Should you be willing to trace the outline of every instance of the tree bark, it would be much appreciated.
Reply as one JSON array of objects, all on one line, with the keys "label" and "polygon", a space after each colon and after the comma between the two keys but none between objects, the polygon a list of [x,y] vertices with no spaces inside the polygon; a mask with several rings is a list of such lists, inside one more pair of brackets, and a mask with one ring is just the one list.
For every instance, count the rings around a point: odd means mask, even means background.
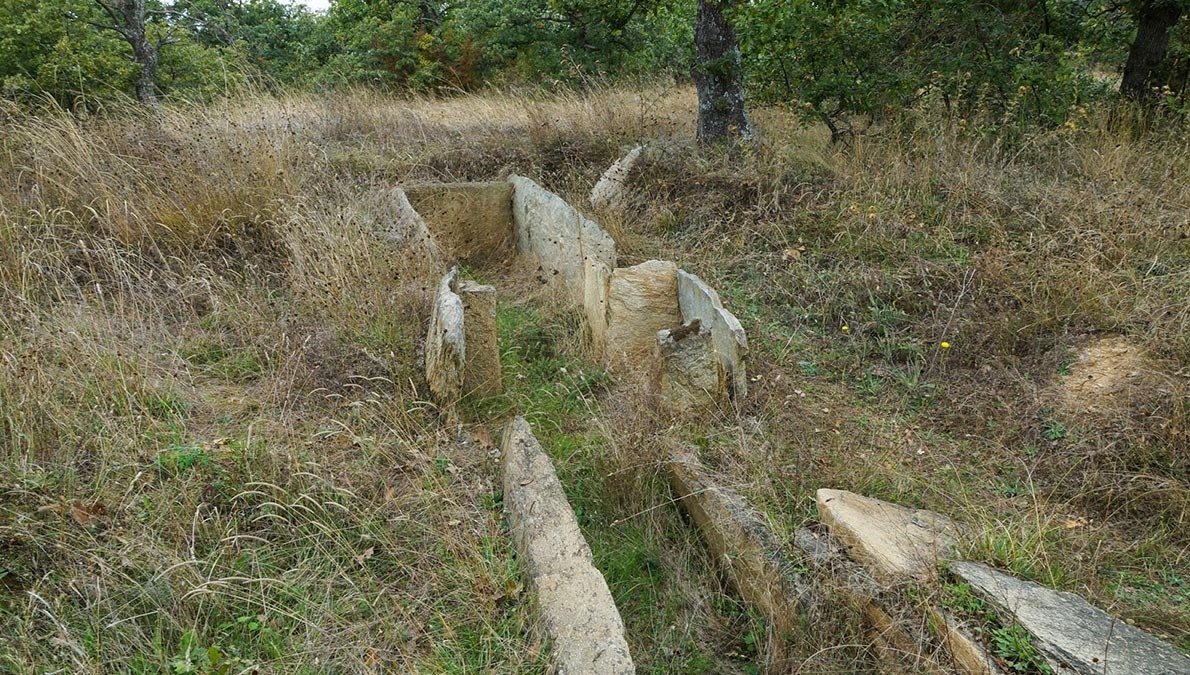
[{"label": "tree bark", "polygon": [[147,37],[147,21],[146,0],[94,0],[111,19],[113,23],[102,27],[115,31],[132,47],[134,59],[140,69],[135,85],[137,99],[142,103],[149,105],[157,105],[156,78],[158,63],[158,49]]},{"label": "tree bark", "polygon": [[693,73],[698,95],[697,139],[701,144],[713,144],[726,141],[733,142],[752,139],[752,130],[746,113],[741,60],[737,37],[724,12],[729,0],[699,0],[694,34],[696,62]]},{"label": "tree bark", "polygon": [[1154,73],[1163,63],[1169,41],[1169,33],[1181,17],[1183,10],[1174,0],[1144,0],[1137,9],[1137,34],[1130,48],[1121,83],[1120,92],[1123,96],[1136,100],[1142,100],[1150,96],[1151,79]]}]

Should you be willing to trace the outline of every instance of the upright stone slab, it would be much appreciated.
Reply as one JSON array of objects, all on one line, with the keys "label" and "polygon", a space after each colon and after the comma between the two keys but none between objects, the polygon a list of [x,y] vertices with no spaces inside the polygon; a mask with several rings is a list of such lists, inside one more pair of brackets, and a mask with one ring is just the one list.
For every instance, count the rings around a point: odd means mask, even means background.
[{"label": "upright stone slab", "polygon": [[747,395],[747,376],[745,363],[748,350],[747,337],[741,324],[735,316],[723,308],[718,294],[698,277],[682,270],[677,270],[677,288],[678,300],[683,322],[688,323],[698,319],[703,327],[710,330],[715,351],[722,364],[730,386],[729,396],[736,401]]},{"label": "upright stone slab", "polygon": [[727,389],[725,372],[714,351],[710,331],[702,329],[699,320],[679,328],[663,330],[657,333],[656,358],[660,363],[658,393],[661,406],[672,414],[710,410],[719,406]]},{"label": "upright stone slab", "polygon": [[815,494],[820,518],[828,527],[832,535],[845,546],[853,557],[863,563],[877,576],[887,581],[898,582],[910,579],[928,583],[936,579],[937,564],[952,557],[961,532],[957,524],[941,515],[928,511],[908,508],[841,490],[821,489]]},{"label": "upright stone slab", "polygon": [[588,267],[599,261],[610,270],[615,267],[615,244],[611,237],[596,224],[582,215],[563,199],[524,177],[512,176],[509,180],[513,187],[512,212],[518,252],[533,255],[537,258],[542,278],[551,283],[558,282],[563,284],[570,298],[577,304],[583,304],[586,289],[585,276]]},{"label": "upright stone slab", "polygon": [[625,201],[629,174],[645,148],[641,145],[634,148],[614,163],[606,170],[592,190],[589,199],[592,206],[596,211],[607,209],[618,209],[623,207]]},{"label": "upright stone slab", "polygon": [[452,268],[439,282],[432,308],[425,349],[426,369],[426,379],[435,402],[449,414],[463,393],[464,374],[466,359],[466,338],[464,322],[464,305],[462,299],[453,291],[458,272],[458,268]]},{"label": "upright stone slab", "polygon": [[521,564],[537,594],[544,628],[551,640],[551,653],[557,673],[568,675],[621,675],[635,672],[624,634],[623,623],[603,577],[592,565],[592,556],[550,461],[534,437],[528,423],[518,416],[506,426],[502,446],[503,488],[510,529]]},{"label": "upright stone slab", "polygon": [[584,288],[583,307],[591,337],[591,347],[596,359],[602,361],[606,352],[608,319],[608,296],[612,270],[599,260],[587,261],[584,277]]},{"label": "upright stone slab", "polygon": [[1056,673],[1076,673],[1088,675],[1190,675],[1190,658],[1180,653],[1170,645],[1093,606],[1081,597],[1072,593],[1055,591],[1030,581],[1021,580],[980,563],[956,562],[950,564],[950,571],[996,608],[1003,618],[1016,621],[1034,637],[1036,646],[1046,655]]},{"label": "upright stone slab", "polygon": [[423,217],[439,244],[451,256],[472,264],[498,263],[508,259],[514,254],[512,206],[512,185],[505,181],[490,182],[426,184],[405,186],[404,190],[412,206]]},{"label": "upright stone slab", "polygon": [[422,217],[411,205],[404,191],[397,189],[391,189],[364,196],[361,204],[353,204],[351,208],[359,208],[354,215],[362,220],[372,220],[371,226],[377,238],[402,252],[408,267],[415,276],[427,279],[437,275],[443,267],[443,251]]},{"label": "upright stone slab", "polygon": [[613,270],[609,281],[605,356],[610,368],[625,373],[640,373],[651,378],[655,369],[654,353],[658,331],[682,324],[682,317],[677,303],[676,282],[676,265],[669,261],[650,260],[635,266]]},{"label": "upright stone slab", "polygon": [[457,285],[457,294],[463,302],[465,335],[465,362],[462,387],[463,394],[485,397],[502,393],[502,378],[496,322],[496,293],[493,287],[460,280]]}]

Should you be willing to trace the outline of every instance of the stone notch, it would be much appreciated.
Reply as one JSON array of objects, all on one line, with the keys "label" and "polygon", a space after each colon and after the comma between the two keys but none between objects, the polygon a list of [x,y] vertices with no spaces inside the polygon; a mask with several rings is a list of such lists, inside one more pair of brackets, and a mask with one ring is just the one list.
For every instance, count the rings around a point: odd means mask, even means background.
[{"label": "stone notch", "polygon": [[924,583],[932,583],[937,577],[937,564],[953,556],[962,530],[953,520],[929,511],[912,509],[845,491],[821,488],[816,494],[817,505],[821,521],[828,526],[832,535],[848,549],[849,554],[869,568],[876,577],[889,582],[899,582],[911,579]]},{"label": "stone notch", "polygon": [[590,193],[589,199],[592,206],[596,211],[607,209],[618,209],[623,207],[626,197],[628,177],[643,151],[645,146],[641,145],[635,147],[609,167],[603,174]]},{"label": "stone notch", "polygon": [[1021,580],[980,563],[955,562],[950,564],[950,571],[996,608],[1005,617],[1018,623],[1034,637],[1037,646],[1047,658],[1056,673],[1076,673],[1088,675],[1190,675],[1190,659],[1168,644],[1093,606],[1081,597],[1072,593],[1056,591],[1030,581]]},{"label": "stone notch", "polygon": [[513,185],[505,181],[487,182],[431,184],[406,186],[404,190],[412,207],[423,217],[439,243],[451,256],[471,264],[500,263],[510,258],[515,253],[512,208]]},{"label": "stone notch", "polygon": [[581,214],[562,198],[546,190],[531,180],[520,176],[510,176],[509,181],[513,187],[512,210],[517,252],[536,256],[540,267],[539,276],[547,283],[561,282],[575,304],[583,304],[587,289],[586,276],[587,270],[602,265],[611,271],[616,265],[615,241],[595,223]]},{"label": "stone notch", "polygon": [[658,391],[660,406],[672,414],[711,410],[720,406],[727,389],[725,372],[714,351],[710,331],[702,329],[700,320],[696,319],[691,323],[676,328],[659,331],[656,336],[656,358],[660,363]]},{"label": "stone notch", "polygon": [[544,628],[551,641],[551,656],[558,675],[621,675],[635,672],[624,633],[623,623],[604,579],[592,564],[592,556],[550,461],[531,432],[529,424],[520,416],[507,424],[502,444],[503,488],[511,534],[522,566],[537,597]]},{"label": "stone notch", "polygon": [[463,303],[465,342],[465,360],[462,385],[462,394],[484,397],[498,395],[503,391],[496,321],[496,293],[493,287],[463,280],[458,282],[456,290]]},{"label": "stone notch", "polygon": [[650,260],[635,266],[613,270],[610,277],[607,299],[607,325],[605,335],[605,357],[611,369],[624,373],[639,373],[651,378],[652,372],[641,373],[642,367],[652,362],[658,331],[681,324],[681,315],[676,298],[676,265],[671,261]]},{"label": "stone notch", "polygon": [[464,302],[454,291],[459,268],[454,267],[440,280],[432,308],[425,348],[426,379],[435,402],[449,414],[463,393],[464,372],[466,360],[466,338],[464,320]]},{"label": "stone notch", "polygon": [[677,270],[677,293],[682,322],[688,323],[698,319],[703,327],[710,330],[715,353],[723,366],[730,387],[729,396],[734,400],[742,400],[747,394],[747,376],[745,363],[748,350],[747,336],[738,319],[724,308],[716,291],[698,277],[683,270]]}]

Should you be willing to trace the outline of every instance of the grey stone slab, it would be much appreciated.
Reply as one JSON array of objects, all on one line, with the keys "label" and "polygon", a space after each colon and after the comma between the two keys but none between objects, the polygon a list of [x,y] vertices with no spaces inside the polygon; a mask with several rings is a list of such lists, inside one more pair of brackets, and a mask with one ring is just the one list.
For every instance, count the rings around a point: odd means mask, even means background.
[{"label": "grey stone slab", "polygon": [[501,263],[514,255],[512,203],[513,186],[505,181],[494,182],[445,183],[404,186],[404,190],[412,207],[421,215],[440,246],[452,257],[473,264]]},{"label": "grey stone slab", "polygon": [[747,385],[746,359],[748,352],[748,343],[744,329],[736,317],[724,308],[716,291],[695,275],[679,269],[677,273],[677,289],[679,305],[684,324],[699,319],[703,326],[710,329],[715,350],[724,367],[731,385],[731,398],[738,400],[747,395]]},{"label": "grey stone slab", "polygon": [[533,435],[529,424],[518,416],[507,425],[502,444],[503,488],[511,534],[522,566],[537,597],[545,631],[552,640],[551,653],[556,673],[570,675],[617,675],[635,673],[624,632],[623,623],[604,579],[592,563],[592,556],[551,462]]},{"label": "grey stone slab", "polygon": [[503,390],[496,318],[497,299],[494,287],[467,281],[459,281],[455,290],[464,304],[465,360],[462,388],[464,395],[491,396],[500,394]]},{"label": "grey stone slab", "polygon": [[894,582],[914,579],[920,582],[931,582],[935,579],[937,564],[952,557],[962,529],[951,520],[933,512],[905,507],[841,490],[821,489],[815,494],[820,518],[836,539],[846,546],[850,555],[868,567],[877,577]]},{"label": "grey stone slab", "polygon": [[676,265],[669,261],[650,260],[631,267],[612,270],[607,297],[607,318],[605,356],[609,367],[621,373],[636,373],[649,380],[657,369],[653,360],[658,330],[680,326],[682,319],[676,296]]},{"label": "grey stone slab", "polygon": [[638,160],[644,149],[642,145],[635,147],[611,165],[603,174],[590,193],[589,199],[592,206],[596,211],[622,208],[626,199],[628,179],[632,169]]},{"label": "grey stone slab", "polygon": [[1093,606],[1083,598],[1073,593],[1056,591],[1030,581],[1022,580],[982,564],[970,562],[953,562],[949,570],[1002,613],[1002,618],[1016,621],[1035,638],[1035,643],[1059,671],[1093,675],[1190,675],[1190,659],[1165,642]]},{"label": "grey stone slab", "polygon": [[722,404],[727,394],[726,374],[721,363],[714,353],[710,331],[701,329],[700,321],[675,329],[667,329],[657,333],[657,358],[660,363],[660,368],[658,393],[660,405],[673,415],[711,410]]},{"label": "grey stone slab", "polygon": [[452,268],[439,282],[432,308],[426,343],[426,379],[435,402],[449,412],[461,397],[466,359],[466,338],[464,320],[464,305],[462,299],[453,291],[458,272],[457,268]]}]

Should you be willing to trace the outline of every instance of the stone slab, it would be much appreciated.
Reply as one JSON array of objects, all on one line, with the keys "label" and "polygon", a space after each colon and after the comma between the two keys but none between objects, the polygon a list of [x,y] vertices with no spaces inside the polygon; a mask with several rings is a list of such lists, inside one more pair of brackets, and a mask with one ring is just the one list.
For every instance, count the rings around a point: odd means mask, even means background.
[{"label": "stone slab", "polygon": [[849,554],[869,568],[876,577],[893,582],[900,582],[910,579],[929,584],[937,578],[937,564],[953,556],[961,531],[958,525],[949,519],[929,511],[908,508],[841,490],[821,489],[815,494],[821,521],[828,526],[832,535],[846,547]]},{"label": "stone slab", "polygon": [[426,378],[434,401],[443,409],[449,412],[458,401],[463,391],[463,381],[466,358],[466,341],[464,321],[464,305],[462,299],[453,291],[458,272],[458,268],[453,268],[439,281],[432,307],[425,348]]},{"label": "stone slab", "polygon": [[682,322],[676,294],[676,265],[669,261],[650,260],[635,266],[613,270],[610,277],[607,299],[607,322],[605,346],[605,359],[611,369],[623,373],[637,373],[651,380],[655,370],[654,354],[658,331],[679,326]]},{"label": "stone slab", "polygon": [[457,294],[462,300],[464,312],[465,354],[462,388],[463,394],[484,397],[497,395],[502,392],[502,378],[496,320],[497,299],[494,287],[461,280],[457,285]]},{"label": "stone slab", "polygon": [[387,244],[402,251],[404,258],[403,268],[407,269],[415,276],[427,279],[437,276],[444,267],[442,250],[422,216],[411,205],[404,191],[398,188],[370,192],[361,196],[359,202],[351,204],[346,218],[363,222],[369,222],[376,237]]},{"label": "stone slab", "polygon": [[520,176],[510,176],[509,181],[513,188],[512,205],[513,223],[518,253],[535,255],[540,268],[540,276],[548,282],[556,280],[564,285],[570,298],[578,305],[584,302],[586,271],[589,265],[597,261],[614,270],[616,257],[614,240],[595,223],[584,216],[562,198],[546,190],[531,180]]},{"label": "stone slab", "polygon": [[1003,675],[1003,671],[996,664],[983,645],[971,633],[962,622],[957,619],[948,611],[934,607],[927,606],[926,610],[931,626],[947,652],[951,657],[954,667],[960,672],[970,675]]},{"label": "stone slab", "polygon": [[590,193],[589,199],[592,206],[596,211],[607,209],[618,209],[623,207],[626,198],[628,178],[635,164],[644,150],[644,145],[635,147],[611,165],[603,174]]},{"label": "stone slab", "polygon": [[607,342],[607,325],[608,295],[612,270],[600,260],[587,261],[584,277],[584,288],[583,307],[591,339],[592,352],[597,360],[604,361]]},{"label": "stone slab", "polygon": [[657,391],[661,407],[672,415],[712,410],[722,404],[727,391],[726,374],[714,351],[710,331],[702,329],[699,320],[679,328],[662,330],[656,335],[656,358],[660,364]]},{"label": "stone slab", "polygon": [[404,186],[404,190],[411,205],[424,219],[438,243],[448,255],[471,264],[490,264],[504,262],[515,254],[512,207],[513,186],[505,181],[489,182],[428,184]]},{"label": "stone slab", "polygon": [[970,562],[953,562],[949,570],[1002,613],[1001,617],[1018,623],[1033,636],[1037,647],[1050,659],[1055,671],[1093,675],[1190,675],[1190,659],[1165,642],[1093,606],[1083,598],[1073,593],[1056,591],[1033,582],[1019,579],[982,564]]},{"label": "stone slab", "polygon": [[510,530],[520,562],[537,597],[545,630],[551,640],[551,655],[556,673],[568,675],[617,675],[635,673],[624,632],[623,623],[604,579],[592,563],[592,556],[551,462],[533,435],[529,424],[518,416],[507,425],[502,444],[503,489]]},{"label": "stone slab", "polygon": [[710,329],[715,350],[726,372],[730,386],[729,397],[738,401],[747,395],[746,359],[748,352],[747,338],[744,329],[736,317],[724,308],[716,291],[710,287],[698,277],[683,270],[677,270],[677,295],[683,323],[689,323],[698,318],[703,326]]}]

